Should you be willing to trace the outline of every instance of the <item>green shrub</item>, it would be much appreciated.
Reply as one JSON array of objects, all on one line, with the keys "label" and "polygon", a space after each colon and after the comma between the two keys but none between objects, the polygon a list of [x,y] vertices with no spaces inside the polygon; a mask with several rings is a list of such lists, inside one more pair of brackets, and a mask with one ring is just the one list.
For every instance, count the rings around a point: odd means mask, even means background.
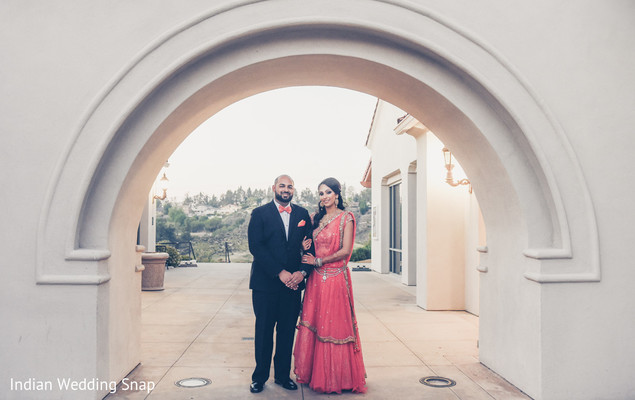
[{"label": "green shrub", "polygon": [[167,266],[177,267],[180,265],[181,257],[181,256],[177,250],[177,249],[171,246],[166,246],[166,251],[169,255],[169,257],[166,262]]},{"label": "green shrub", "polygon": [[371,245],[370,240],[367,244],[362,247],[357,248],[353,250],[350,261],[354,262],[355,261],[359,261],[366,260],[371,258]]}]

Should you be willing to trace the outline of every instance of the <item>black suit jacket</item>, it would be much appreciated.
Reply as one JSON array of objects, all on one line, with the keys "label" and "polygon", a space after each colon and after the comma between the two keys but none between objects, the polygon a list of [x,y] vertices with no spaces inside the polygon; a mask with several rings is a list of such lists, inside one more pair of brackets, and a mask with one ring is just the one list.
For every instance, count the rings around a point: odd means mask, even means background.
[{"label": "black suit jacket", "polygon": [[[272,200],[271,202],[256,208],[252,212],[248,228],[248,237],[249,249],[253,257],[250,280],[250,289],[272,292],[283,290],[290,290],[280,281],[278,274],[283,270],[293,273],[299,270],[304,270],[309,274],[314,266],[306,264],[301,264],[302,250],[302,241],[304,237],[312,238],[311,220],[307,210],[291,203],[292,211],[290,215],[288,241],[285,232],[284,225],[276,205]],[[298,290],[304,289],[304,281],[302,281]],[[315,254],[313,243],[309,252]]]}]

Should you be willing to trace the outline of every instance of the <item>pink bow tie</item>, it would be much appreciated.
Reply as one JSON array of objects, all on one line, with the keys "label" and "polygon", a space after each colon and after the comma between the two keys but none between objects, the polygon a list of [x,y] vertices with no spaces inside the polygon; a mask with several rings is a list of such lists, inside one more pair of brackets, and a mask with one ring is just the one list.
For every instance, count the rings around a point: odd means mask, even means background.
[{"label": "pink bow tie", "polygon": [[278,207],[280,213],[285,212],[285,211],[290,214],[292,210],[291,206],[284,207],[280,205]]}]

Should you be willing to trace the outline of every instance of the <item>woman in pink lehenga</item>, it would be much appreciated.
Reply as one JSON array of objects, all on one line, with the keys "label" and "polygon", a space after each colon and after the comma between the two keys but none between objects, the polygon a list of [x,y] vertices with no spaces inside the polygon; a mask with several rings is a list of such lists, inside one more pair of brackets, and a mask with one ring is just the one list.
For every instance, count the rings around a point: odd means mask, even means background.
[{"label": "woman in pink lehenga", "polygon": [[[306,254],[301,262],[316,265],[313,271],[308,277],[298,329],[294,352],[295,366],[294,370],[298,382],[308,384],[314,391],[326,393],[340,393],[344,390],[366,393],[365,371],[355,313],[350,273],[347,264],[351,254],[355,235],[355,220],[352,213],[344,210],[339,181],[333,178],[327,178],[319,185],[320,203],[319,211],[314,217],[314,228],[313,237],[316,255]],[[305,249],[310,245],[310,238],[305,243]]]}]

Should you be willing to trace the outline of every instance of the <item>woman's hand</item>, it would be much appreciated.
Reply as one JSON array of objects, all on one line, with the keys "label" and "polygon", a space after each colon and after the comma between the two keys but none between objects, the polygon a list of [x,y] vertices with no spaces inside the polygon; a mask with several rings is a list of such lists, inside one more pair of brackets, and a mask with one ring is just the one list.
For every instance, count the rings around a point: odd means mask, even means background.
[{"label": "woman's hand", "polygon": [[287,287],[293,290],[297,290],[299,286],[300,285],[298,284],[304,280],[304,276],[301,272],[297,271],[295,272],[294,272],[286,283]]},{"label": "woman's hand", "polygon": [[302,263],[306,264],[315,265],[315,256],[312,254],[304,254],[302,258]]},{"label": "woman's hand", "polygon": [[305,251],[309,250],[311,246],[312,239],[308,238],[305,236],[302,242],[303,248]]}]

